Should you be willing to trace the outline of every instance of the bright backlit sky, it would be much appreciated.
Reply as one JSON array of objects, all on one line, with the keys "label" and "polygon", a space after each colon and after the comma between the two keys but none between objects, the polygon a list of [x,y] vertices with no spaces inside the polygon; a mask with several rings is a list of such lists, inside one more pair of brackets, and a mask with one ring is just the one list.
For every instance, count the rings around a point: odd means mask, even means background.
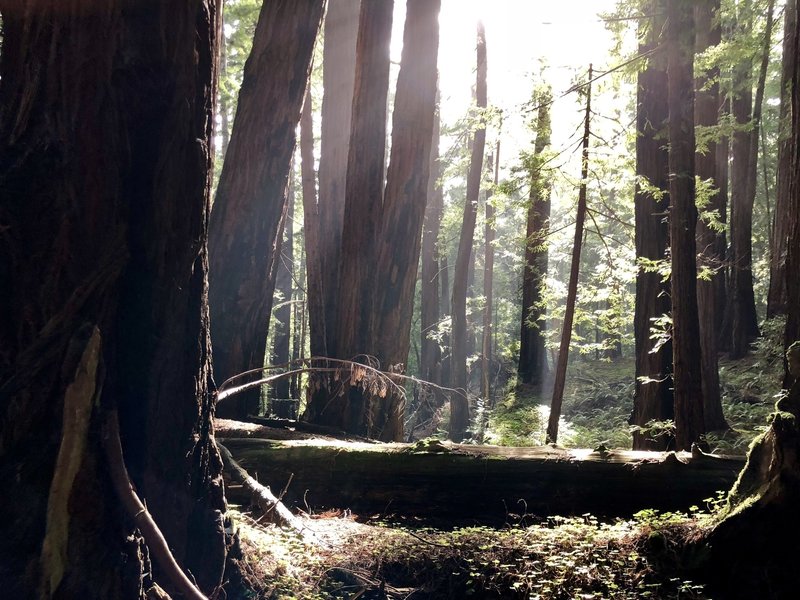
[{"label": "bright backlit sky", "polygon": [[[571,86],[578,72],[584,72],[592,61],[596,70],[610,67],[608,53],[612,40],[598,14],[613,9],[616,0],[441,0],[439,62],[442,118],[449,125],[464,114],[471,100],[471,90],[474,84],[476,24],[479,17],[485,24],[487,40],[489,103],[511,113],[529,99],[543,60],[548,66],[545,76],[556,97]],[[574,124],[581,120],[580,108],[573,95],[556,102],[553,108],[553,147],[573,133]],[[530,135],[519,122],[507,121],[502,136],[504,147],[512,153],[530,143]],[[399,63],[402,44],[405,2],[397,1],[394,21],[393,46],[393,60]]]}]

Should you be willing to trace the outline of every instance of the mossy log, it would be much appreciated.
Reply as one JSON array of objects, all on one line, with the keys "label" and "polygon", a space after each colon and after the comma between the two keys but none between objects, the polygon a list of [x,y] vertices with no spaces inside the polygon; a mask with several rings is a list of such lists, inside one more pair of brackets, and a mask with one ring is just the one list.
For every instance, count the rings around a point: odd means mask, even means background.
[{"label": "mossy log", "polygon": [[263,482],[281,485],[293,474],[293,480],[283,500],[289,506],[306,509],[347,508],[360,515],[403,515],[425,519],[491,523],[504,522],[514,515],[578,515],[589,513],[604,517],[629,516],[642,509],[686,510],[693,505],[701,506],[719,490],[729,490],[743,465],[743,458],[683,453],[571,450],[550,447],[520,448],[462,445],[425,441],[414,444],[374,444],[316,440],[279,441],[229,438],[223,442],[244,468]]}]

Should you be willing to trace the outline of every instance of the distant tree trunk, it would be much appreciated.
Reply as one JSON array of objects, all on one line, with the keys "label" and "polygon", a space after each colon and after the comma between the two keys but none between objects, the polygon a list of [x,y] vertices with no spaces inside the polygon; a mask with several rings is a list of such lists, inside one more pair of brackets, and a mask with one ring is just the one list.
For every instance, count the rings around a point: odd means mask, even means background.
[{"label": "distant tree trunk", "polygon": [[[665,59],[657,54],[649,59],[647,68],[638,74],[637,104],[636,172],[638,178],[635,195],[635,239],[637,260],[664,261],[669,243],[669,232],[666,220],[669,204],[668,175],[669,171],[665,132],[668,115],[667,96],[667,77]],[[650,329],[654,327],[653,320],[670,313],[669,286],[662,279],[662,275],[640,268],[637,273],[634,323],[636,363],[635,368],[636,376],[632,424],[643,428],[651,421],[664,421],[673,419],[673,396],[669,379],[672,372],[672,344],[669,340],[655,351]],[[649,4],[649,11],[655,15],[649,26],[647,42],[639,50],[643,52],[658,47],[664,26],[666,5],[664,0],[658,0]],[[645,431],[635,430],[633,434],[633,450],[662,450],[667,448],[669,440],[665,435],[653,440]]]},{"label": "distant tree trunk", "polygon": [[[271,268],[279,242],[279,227],[285,207],[285,192],[295,141],[295,133],[307,84],[313,51],[325,0],[280,0],[263,4],[255,34],[252,51],[246,63],[227,159],[220,176],[210,227],[210,301],[215,375],[220,381],[243,371],[263,366],[274,285],[274,275]],[[259,393],[256,389],[220,406],[220,416],[245,417],[257,403]]]},{"label": "distant tree trunk", "polygon": [[316,175],[314,165],[314,141],[311,87],[308,85],[300,122],[300,144],[304,234],[306,258],[306,298],[309,316],[311,355],[318,357],[327,356],[326,324],[325,320],[326,300],[323,287],[325,257],[321,256],[325,248],[320,238],[322,232],[321,207],[317,202]]},{"label": "distant tree trunk", "polygon": [[430,337],[437,326],[442,314],[440,303],[440,276],[438,240],[443,210],[443,191],[440,184],[441,170],[439,154],[440,120],[437,111],[434,122],[434,130],[430,156],[430,172],[427,193],[427,204],[423,227],[421,257],[421,302],[420,325],[421,336],[420,345],[421,350],[420,377],[424,380],[439,384],[441,383],[441,349],[439,343]]},{"label": "distant tree trunk", "polygon": [[[378,245],[377,270],[361,283],[369,289],[369,281],[378,276],[378,289],[368,291],[377,298],[369,329],[372,335],[365,347],[380,360],[383,367],[395,372],[404,371],[409,351],[415,288],[420,257],[422,227],[425,213],[436,107],[437,62],[439,43],[439,24],[440,0],[407,0],[403,47],[394,103],[392,130],[391,158],[388,167],[381,219],[382,223]],[[403,441],[403,399],[395,394],[387,394],[385,398],[371,397],[370,402],[372,415],[368,418],[375,426],[380,438],[387,441]]]},{"label": "distant tree trunk", "polygon": [[551,130],[549,104],[552,95],[547,93],[540,96],[532,168],[529,169],[530,188],[525,241],[525,260],[523,268],[522,289],[522,312],[520,332],[520,351],[518,372],[522,383],[531,384],[540,391],[549,370],[545,345],[546,314],[542,303],[548,267],[548,244],[549,222],[551,206],[550,195],[550,185],[539,168],[542,154],[549,144]]},{"label": "distant tree trunk", "polygon": [[[272,356],[272,364],[287,364],[290,359],[292,300],[294,273],[294,242],[292,217],[294,212],[295,196],[295,188],[293,180],[293,175],[290,171],[290,179],[287,191],[287,216],[283,230],[283,237],[276,270],[276,294],[279,299],[279,305],[274,312],[274,318],[278,329],[274,334],[274,344]],[[273,385],[274,397],[278,399],[286,399],[290,397],[288,378],[282,378]],[[276,415],[280,417],[288,417],[288,405],[282,402],[272,405]]]},{"label": "distant tree trunk", "polygon": [[667,44],[668,76],[670,200],[671,280],[674,395],[676,450],[689,450],[705,431],[701,375],[702,358],[697,303],[696,243],[697,213],[695,205],[695,163],[693,64],[694,30],[692,3],[688,0],[668,0]]},{"label": "distant tree trunk", "polygon": [[[733,282],[733,311],[731,353],[732,358],[739,358],[748,353],[750,344],[759,334],[753,286],[752,261],[752,215],[756,192],[759,131],[772,32],[774,0],[769,0],[767,18],[763,44],[763,53],[756,90],[756,98],[752,99],[750,72],[753,64],[746,60],[739,79],[748,90],[740,89],[741,99],[735,96],[733,101],[734,115],[739,123],[750,123],[751,130],[734,134],[734,177],[742,179],[737,183],[743,188],[734,187],[732,198],[733,217],[732,222],[733,266],[732,270]],[[752,29],[752,17],[748,16],[745,31]],[[750,6],[749,0],[743,5],[746,10]],[[741,168],[744,173],[736,173]]]},{"label": "distant tree trunk", "polygon": [[[729,164],[731,141],[729,137],[723,136],[716,144],[716,165],[718,194],[715,199],[718,201],[720,222],[725,229],[716,235],[716,255],[722,257],[723,263],[715,280],[715,328],[718,352],[730,351],[730,336],[729,325],[726,326],[726,311],[729,304],[730,272],[728,249],[727,225],[729,220],[728,213]],[[718,114],[718,122],[722,122],[730,116],[730,100],[720,91]]]},{"label": "distant tree trunk", "polygon": [[792,95],[792,75],[797,58],[794,49],[795,26],[797,19],[797,0],[787,0],[785,8],[784,21],[783,59],[782,63],[781,82],[778,159],[778,170],[777,193],[772,232],[772,242],[770,250],[770,281],[767,302],[767,317],[771,318],[785,313],[788,299],[787,294],[787,281],[786,260],[789,219],[791,167],[792,149],[791,143]]},{"label": "distant tree trunk", "polygon": [[[335,339],[338,307],[338,282],[344,213],[348,158],[350,142],[356,58],[356,47],[359,28],[360,0],[329,0],[325,18],[323,60],[323,94],[321,110],[321,143],[319,169],[318,230],[317,243],[321,269],[321,290],[318,302],[310,298],[309,305],[312,355],[336,356],[338,352]],[[320,308],[324,309],[324,316],[318,315]],[[324,341],[318,338],[324,334]]]},{"label": "distant tree trunk", "polygon": [[[439,263],[439,275],[441,282],[440,307],[441,315],[442,320],[451,317],[452,311],[451,307],[450,280],[448,259],[445,253],[442,251]],[[441,385],[447,387],[451,387],[452,379],[452,355],[451,342],[452,336],[446,332],[443,341],[443,345],[448,349],[447,354],[442,357]]]},{"label": "distant tree trunk", "polygon": [[[482,341],[482,364],[481,368],[482,382],[482,397],[491,404],[491,376],[490,372],[492,363],[492,326],[493,292],[494,246],[496,232],[495,219],[495,211],[491,198],[487,197],[485,205],[485,249],[483,290],[485,301],[483,316]],[[494,177],[494,183],[495,189],[499,182],[499,169],[500,141],[498,140],[495,148],[494,165],[495,170]]]},{"label": "distant tree trunk", "polygon": [[568,285],[564,319],[562,326],[558,358],[555,368],[554,385],[546,438],[546,443],[554,445],[557,441],[562,402],[566,379],[566,374],[575,308],[582,246],[584,234],[584,226],[587,209],[587,181],[589,173],[589,149],[591,114],[592,84],[593,72],[591,64],[588,73],[588,84],[586,88],[586,105],[582,146],[582,157],[581,178],[576,216],[575,233],[572,253],[570,275]]},{"label": "distant tree trunk", "polygon": [[[229,106],[228,106],[226,93],[218,93],[219,102],[218,111],[220,118],[220,139],[221,143],[218,155],[220,160],[224,162],[224,158],[229,144],[231,131],[230,124]],[[227,44],[223,33],[220,37],[220,78],[223,79],[227,77]]]},{"label": "distant tree trunk", "polygon": [[0,60],[0,393],[0,506],[6,525],[0,538],[0,581],[6,598],[138,599],[155,591],[153,578],[175,598],[178,592],[159,568],[152,569],[144,539],[114,493],[103,431],[118,415],[125,467],[179,563],[208,595],[222,583],[226,546],[222,513],[225,509],[219,457],[213,439],[210,350],[207,303],[207,228],[213,154],[213,121],[219,28],[218,4],[209,1],[68,3],[2,0],[3,44]]},{"label": "distant tree trunk", "polygon": [[[481,122],[474,134],[468,177],[464,213],[452,286],[451,385],[459,391],[451,395],[451,418],[449,430],[449,440],[460,441],[465,437],[469,422],[469,405],[467,395],[468,389],[466,364],[467,336],[466,303],[470,260],[473,250],[473,243],[477,212],[477,207],[483,168],[483,157],[486,133],[485,124],[481,114]],[[487,69],[485,33],[483,24],[479,21],[477,37],[477,63],[476,96],[478,109],[484,109],[487,105],[486,73]]]},{"label": "distant tree trunk", "polygon": [[[716,298],[717,279],[722,271],[724,256],[718,254],[718,234],[706,219],[700,218],[697,222],[698,259],[703,267],[713,272],[710,279],[699,279],[697,283],[697,298],[702,358],[701,370],[703,391],[705,427],[707,431],[723,430],[729,428],[723,414],[720,393],[718,364]],[[717,124],[719,104],[719,68],[714,68],[710,72],[701,74],[696,80],[695,126],[713,127]],[[721,27],[718,20],[720,0],[703,0],[695,4],[695,52],[699,54],[721,42]],[[711,180],[714,186],[718,186],[716,151],[716,142],[710,141],[704,152],[697,152],[695,157],[696,175],[702,180]],[[719,192],[715,191],[704,208],[710,215],[708,219],[716,219],[721,210]]]}]

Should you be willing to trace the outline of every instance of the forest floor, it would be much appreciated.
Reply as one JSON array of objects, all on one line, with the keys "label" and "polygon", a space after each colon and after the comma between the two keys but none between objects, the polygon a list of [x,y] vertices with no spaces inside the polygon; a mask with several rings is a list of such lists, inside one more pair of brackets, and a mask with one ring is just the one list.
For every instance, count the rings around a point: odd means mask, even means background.
[{"label": "forest floor", "polygon": [[249,586],[256,598],[312,600],[343,599],[461,599],[465,598],[552,599],[628,598],[689,599],[710,598],[702,585],[691,579],[698,555],[692,542],[701,538],[713,518],[707,513],[665,514],[643,511],[630,520],[601,523],[589,515],[571,519],[551,517],[534,524],[519,524],[496,530],[480,526],[447,530],[419,528],[407,523],[385,523],[344,513],[331,513],[304,516],[304,521],[313,533],[312,541],[273,525],[259,525],[250,515],[234,512]]}]

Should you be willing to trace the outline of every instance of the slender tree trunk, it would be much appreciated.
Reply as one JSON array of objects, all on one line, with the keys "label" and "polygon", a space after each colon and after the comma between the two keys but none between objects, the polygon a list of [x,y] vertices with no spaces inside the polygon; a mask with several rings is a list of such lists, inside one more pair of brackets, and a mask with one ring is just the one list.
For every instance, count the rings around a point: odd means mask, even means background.
[{"label": "slender tree trunk", "polygon": [[[338,283],[344,214],[348,158],[350,142],[356,58],[356,47],[359,28],[360,0],[329,0],[325,20],[323,58],[323,96],[321,110],[321,143],[319,169],[319,183],[317,252],[321,266],[321,290],[318,302],[310,297],[309,306],[312,355],[336,356],[338,352],[335,339],[338,307]],[[320,308],[324,310],[323,316],[318,315]],[[324,341],[319,339],[318,335],[324,335]]]},{"label": "slender tree trunk", "polygon": [[[284,364],[289,362],[290,356],[292,301],[294,274],[294,250],[293,219],[295,200],[294,174],[290,172],[290,178],[287,195],[287,216],[283,230],[283,239],[276,269],[276,294],[279,299],[279,306],[275,309],[274,314],[277,330],[274,334],[274,345],[272,355],[272,364]],[[286,400],[290,397],[288,377],[279,380],[273,385],[274,398]],[[273,405],[273,410],[278,417],[288,417],[288,406],[284,401]]]},{"label": "slender tree trunk", "polygon": [[772,242],[770,250],[770,282],[767,303],[767,317],[771,318],[785,313],[788,300],[787,293],[787,281],[786,260],[789,219],[791,167],[792,151],[791,135],[792,113],[792,76],[797,58],[794,48],[795,25],[797,20],[797,0],[787,0],[785,8],[784,21],[783,59],[782,63],[781,84],[778,159],[778,174],[776,202],[772,232]]},{"label": "slender tree trunk", "polygon": [[314,165],[314,141],[311,88],[309,84],[304,102],[300,124],[300,147],[304,229],[306,256],[306,295],[309,316],[311,356],[327,356],[325,315],[326,299],[323,288],[325,259],[322,255],[325,246],[320,240],[322,227],[321,212],[322,208],[317,202],[316,175]]},{"label": "slender tree trunk", "polygon": [[[377,270],[361,283],[366,289],[377,273],[379,283],[376,290],[368,291],[377,298],[369,329],[371,333],[367,348],[392,372],[404,371],[409,351],[415,288],[420,257],[422,229],[426,205],[436,108],[437,63],[439,43],[439,23],[440,0],[407,0],[403,48],[394,102],[391,153],[383,199],[382,224],[378,248]],[[403,399],[395,394],[387,394],[385,398],[372,396],[370,422],[375,425],[380,438],[387,441],[403,441]]]},{"label": "slender tree trunk", "polygon": [[[492,325],[493,291],[494,245],[496,232],[495,221],[495,210],[491,198],[487,198],[485,205],[485,249],[483,290],[485,301],[483,316],[482,343],[482,364],[481,368],[482,380],[482,397],[491,404],[491,381],[492,349]],[[495,190],[499,182],[499,169],[500,141],[498,140],[495,148],[494,165],[495,169],[494,178]]]},{"label": "slender tree trunk", "polygon": [[[449,438],[454,441],[461,441],[465,436],[469,423],[469,411],[466,362],[467,354],[467,335],[466,304],[470,259],[473,252],[473,242],[481,180],[486,131],[482,115],[481,122],[474,134],[467,184],[464,214],[461,230],[452,288],[452,332],[451,365],[452,387],[459,391],[451,395],[451,418],[449,430]],[[479,22],[477,38],[477,65],[476,96],[478,109],[485,109],[487,105],[486,73],[487,69],[485,32],[483,24]]]},{"label": "slender tree trunk", "polygon": [[[218,155],[220,160],[224,162],[225,155],[229,144],[231,131],[229,109],[226,93],[218,93],[219,101],[218,111],[220,118],[220,138],[221,142]],[[220,78],[223,79],[227,77],[227,46],[224,34],[220,38]]]},{"label": "slender tree trunk", "polygon": [[550,143],[550,119],[549,104],[551,97],[549,92],[540,96],[532,167],[529,171],[530,184],[529,204],[527,212],[525,247],[525,258],[522,283],[522,312],[520,332],[520,352],[518,373],[522,382],[533,385],[540,391],[549,371],[545,345],[546,314],[542,303],[548,267],[548,244],[549,222],[551,206],[550,195],[550,182],[546,181],[540,167],[543,152]]},{"label": "slender tree trunk", "polygon": [[[716,189],[704,208],[708,216],[698,219],[696,236],[700,266],[710,271],[710,279],[699,279],[697,283],[697,298],[702,358],[701,364],[705,427],[707,431],[728,429],[722,410],[719,381],[716,321],[716,281],[722,271],[724,256],[718,254],[718,234],[710,224],[710,219],[716,219],[720,211],[719,193]],[[717,124],[719,103],[719,68],[714,68],[710,72],[701,74],[695,81],[696,96],[695,103],[695,126],[713,127]],[[719,0],[703,0],[695,4],[695,51],[698,55],[721,42],[721,28],[718,21],[720,6]],[[701,180],[711,180],[714,187],[718,187],[717,180],[716,142],[710,141],[704,152],[697,152],[695,157],[696,175]]]},{"label": "slender tree trunk", "polygon": [[[448,259],[445,253],[442,252],[439,263],[439,276],[441,281],[440,308],[442,319],[451,318],[452,313],[450,287],[449,282],[450,280]],[[445,332],[443,344],[448,350],[446,355],[442,357],[441,385],[445,387],[451,387],[452,379],[452,351],[451,344],[452,336]]]},{"label": "slender tree trunk", "polygon": [[[243,371],[263,366],[274,285],[274,275],[271,268],[279,243],[280,222],[285,209],[285,192],[295,141],[295,133],[308,80],[313,49],[324,7],[324,0],[281,0],[263,4],[256,30],[252,51],[246,63],[228,155],[220,177],[210,228],[210,300],[216,378],[223,380]],[[219,415],[245,417],[258,400],[256,389],[220,406]]]},{"label": "slender tree trunk", "polygon": [[[636,171],[638,179],[635,194],[635,239],[637,260],[664,261],[669,243],[669,232],[666,219],[669,204],[668,185],[668,155],[664,140],[668,114],[666,65],[663,54],[650,57],[647,68],[639,74],[637,97]],[[670,313],[669,287],[660,274],[640,267],[637,274],[634,323],[635,343],[635,370],[636,378],[632,424],[644,429],[650,421],[664,421],[673,419],[673,397],[669,378],[672,372],[672,342],[668,341],[657,348],[650,336],[655,320]],[[648,5],[654,16],[650,24],[647,43],[640,49],[644,52],[658,47],[664,26],[666,5],[663,0],[659,0]],[[667,436],[652,437],[642,430],[634,430],[632,447],[636,450],[662,450],[667,448],[669,440]]]},{"label": "slender tree trunk", "polygon": [[421,271],[421,303],[420,326],[421,336],[420,345],[421,351],[420,376],[423,380],[441,384],[441,349],[437,340],[431,339],[431,335],[435,330],[442,315],[440,296],[440,276],[438,240],[443,210],[443,192],[440,184],[441,170],[439,155],[440,124],[438,110],[434,122],[434,131],[430,157],[430,173],[427,194],[428,201],[423,225]]},{"label": "slender tree trunk", "polygon": [[697,303],[696,243],[697,213],[695,205],[695,155],[693,65],[694,29],[692,3],[688,0],[668,0],[667,37],[669,128],[670,212],[672,321],[676,450],[688,450],[705,433],[701,373],[702,358]]},{"label": "slender tree trunk", "polygon": [[554,386],[548,425],[546,443],[553,444],[557,443],[560,415],[566,378],[566,374],[575,308],[585,219],[587,210],[587,186],[589,163],[589,149],[591,114],[591,102],[593,70],[591,64],[588,73],[588,84],[586,88],[586,108],[584,122],[584,130],[582,144],[582,159],[581,178],[576,217],[575,234],[572,252],[570,275],[568,286],[564,320],[562,326],[558,358],[555,368]]},{"label": "slender tree trunk", "polygon": [[219,6],[207,1],[70,3],[2,1],[3,45],[0,60],[0,290],[0,508],[7,524],[0,539],[0,578],[6,598],[137,599],[155,591],[153,576],[170,594],[178,594],[160,569],[151,570],[145,540],[115,494],[103,432],[112,414],[118,415],[125,469],[166,539],[179,566],[193,574],[199,587],[209,595],[222,581],[226,551],[221,463],[213,441],[210,347],[207,304],[207,228],[213,154],[213,114],[219,33]]}]

